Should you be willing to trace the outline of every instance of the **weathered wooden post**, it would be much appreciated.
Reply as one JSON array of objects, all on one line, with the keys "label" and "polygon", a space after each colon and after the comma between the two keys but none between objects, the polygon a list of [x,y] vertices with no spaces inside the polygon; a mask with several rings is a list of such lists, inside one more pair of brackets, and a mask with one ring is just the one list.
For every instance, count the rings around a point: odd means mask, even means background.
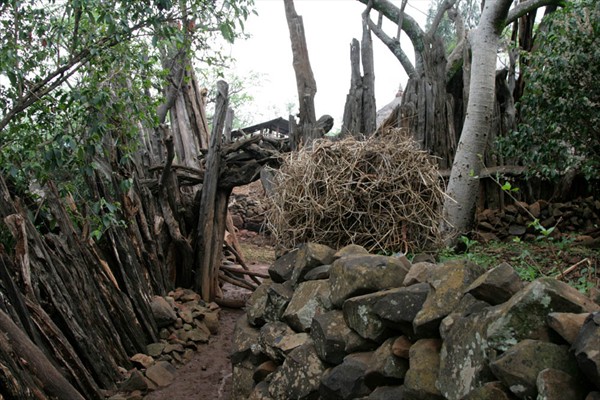
[{"label": "weathered wooden post", "polygon": [[206,159],[205,171],[200,207],[195,262],[196,266],[195,289],[201,293],[203,300],[212,302],[215,298],[218,290],[218,270],[221,262],[223,242],[226,224],[228,198],[231,192],[230,188],[219,188],[218,183],[221,167],[221,152],[222,136],[228,105],[228,84],[220,79],[217,83],[217,94],[215,111],[208,152]]}]

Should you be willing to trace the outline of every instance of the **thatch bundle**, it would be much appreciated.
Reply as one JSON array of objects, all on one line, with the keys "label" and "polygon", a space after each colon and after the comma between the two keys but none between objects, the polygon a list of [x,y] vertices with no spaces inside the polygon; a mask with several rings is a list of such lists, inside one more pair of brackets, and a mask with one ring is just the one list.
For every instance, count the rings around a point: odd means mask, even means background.
[{"label": "thatch bundle", "polygon": [[267,215],[267,223],[278,244],[285,249],[290,249],[303,242],[312,241],[338,248],[351,243],[362,245],[371,252],[411,252],[423,250],[437,243],[439,236],[440,211],[443,198],[443,189],[435,160],[419,149],[417,144],[398,130],[394,130],[384,136],[361,141],[350,138],[336,142],[321,140],[314,142],[312,148],[291,154],[275,174],[273,195],[269,198],[270,206]]}]

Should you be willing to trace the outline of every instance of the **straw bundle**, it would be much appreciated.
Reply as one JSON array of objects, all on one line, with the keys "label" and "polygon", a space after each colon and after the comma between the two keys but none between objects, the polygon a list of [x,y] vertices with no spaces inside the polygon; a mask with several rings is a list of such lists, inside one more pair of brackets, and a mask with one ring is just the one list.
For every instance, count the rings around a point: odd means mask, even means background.
[{"label": "straw bundle", "polygon": [[312,149],[304,149],[288,156],[281,168],[275,173],[273,194],[269,199],[270,206],[267,215],[267,223],[279,246],[283,249],[291,249],[304,242],[312,241],[338,248],[351,243],[362,245],[371,252],[412,252],[424,250],[438,243],[439,236],[438,227],[441,218],[440,211],[443,198],[443,188],[435,160],[419,149],[417,144],[398,130],[392,130],[387,135],[360,141],[350,138],[335,142],[320,140],[313,143]]}]

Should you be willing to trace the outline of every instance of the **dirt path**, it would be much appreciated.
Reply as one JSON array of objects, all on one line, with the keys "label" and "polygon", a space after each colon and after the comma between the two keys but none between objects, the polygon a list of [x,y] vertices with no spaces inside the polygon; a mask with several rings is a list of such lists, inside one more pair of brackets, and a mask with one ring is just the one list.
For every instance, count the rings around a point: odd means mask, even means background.
[{"label": "dirt path", "polygon": [[[208,344],[200,347],[190,362],[178,369],[176,379],[171,385],[150,393],[143,398],[147,400],[229,400],[232,389],[232,370],[230,359],[233,333],[236,321],[244,314],[244,310],[221,308],[220,313],[219,334],[210,337]],[[266,273],[273,256],[273,249],[258,238],[258,244],[249,240],[243,244],[244,252],[250,264],[250,269],[259,272]],[[234,299],[246,299],[251,295],[249,291],[227,284],[222,287],[225,298]]]},{"label": "dirt path", "polygon": [[171,385],[151,393],[143,398],[149,400],[227,400],[230,396],[232,384],[231,380],[232,374],[229,356],[231,352],[231,340],[236,320],[243,314],[244,310],[220,309],[220,326],[218,335],[212,336],[208,345],[201,347],[190,362],[178,369],[177,377]]}]

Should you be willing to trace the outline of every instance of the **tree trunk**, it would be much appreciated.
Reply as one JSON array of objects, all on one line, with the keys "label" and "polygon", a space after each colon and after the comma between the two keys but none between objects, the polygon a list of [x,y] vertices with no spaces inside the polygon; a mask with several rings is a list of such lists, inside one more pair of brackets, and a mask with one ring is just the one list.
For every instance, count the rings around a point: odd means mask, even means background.
[{"label": "tree trunk", "polygon": [[472,34],[471,41],[473,55],[471,81],[466,118],[454,161],[447,190],[447,196],[444,206],[444,216],[447,224],[444,228],[449,243],[470,230],[473,224],[479,189],[479,173],[483,165],[482,158],[486,148],[488,133],[491,128],[494,106],[496,53],[500,34],[512,0],[487,0],[484,6],[479,25]]},{"label": "tree trunk", "polygon": [[296,149],[303,146],[308,145],[315,139],[322,137],[323,133],[316,128],[315,124],[317,120],[314,103],[314,97],[317,91],[316,84],[310,63],[303,25],[302,17],[297,14],[295,10],[293,0],[284,0],[286,16],[289,29],[293,58],[293,65],[296,77],[299,105],[299,122],[290,136],[292,149]]},{"label": "tree trunk", "polygon": [[[369,16],[363,15],[363,34],[360,47],[358,40],[354,39],[351,44],[351,52],[350,56],[351,64],[351,85],[346,100],[341,131],[343,135],[351,135],[357,137],[367,137],[373,134],[376,129],[376,113],[377,113],[374,90],[375,82],[374,65],[371,34],[366,19]],[[364,74],[362,77],[360,72],[361,60]]]},{"label": "tree trunk", "polygon": [[343,135],[348,135],[357,136],[361,133],[362,119],[362,108],[363,88],[362,77],[360,71],[360,46],[357,39],[353,39],[350,48],[351,74],[351,80],[350,89],[346,99],[343,117],[342,129],[341,131]]}]

